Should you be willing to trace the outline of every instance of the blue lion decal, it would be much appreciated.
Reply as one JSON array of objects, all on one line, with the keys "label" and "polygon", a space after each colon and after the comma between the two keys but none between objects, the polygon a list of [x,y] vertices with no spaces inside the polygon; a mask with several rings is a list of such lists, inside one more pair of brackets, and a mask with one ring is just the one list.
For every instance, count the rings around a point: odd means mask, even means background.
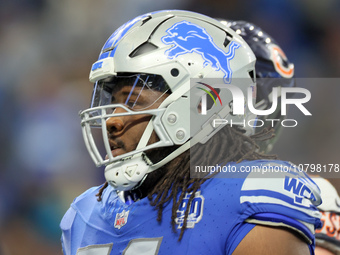
[{"label": "blue lion decal", "polygon": [[231,83],[232,71],[230,68],[230,60],[234,58],[235,54],[235,50],[240,47],[240,44],[234,41],[230,43],[228,53],[219,48],[213,41],[212,37],[207,33],[205,29],[199,26],[186,21],[185,21],[174,24],[174,25],[165,31],[169,34],[161,38],[163,43],[168,45],[173,44],[176,45],[165,51],[165,54],[171,59],[175,58],[181,55],[194,52],[200,54],[204,60],[204,66],[210,65],[217,71],[222,70],[224,74],[224,83]]}]

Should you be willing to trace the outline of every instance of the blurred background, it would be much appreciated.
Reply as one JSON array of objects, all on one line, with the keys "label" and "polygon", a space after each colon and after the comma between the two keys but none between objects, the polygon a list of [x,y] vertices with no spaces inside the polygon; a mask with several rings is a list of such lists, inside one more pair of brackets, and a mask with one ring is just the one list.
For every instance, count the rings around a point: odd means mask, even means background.
[{"label": "blurred background", "polygon": [[[310,1],[306,0],[176,0],[171,1],[131,0],[75,0],[71,1],[61,0],[0,0],[0,126],[0,255],[61,254],[59,222],[74,198],[90,187],[104,182],[102,169],[95,168],[85,148],[82,138],[78,113],[89,106],[92,87],[88,80],[89,69],[96,60],[103,44],[116,28],[137,15],[160,9],[183,9],[195,11],[214,17],[250,21],[260,26],[277,40],[295,66],[297,77],[308,78],[303,85],[312,92],[312,98],[307,107],[314,116],[306,117],[293,107],[288,115],[300,121],[297,128],[284,128],[274,150],[281,158],[298,164],[302,163],[339,164],[340,140],[339,128],[340,124],[340,90],[338,77],[340,77],[340,2],[336,0]],[[340,173],[332,173],[330,181],[340,190]]]}]

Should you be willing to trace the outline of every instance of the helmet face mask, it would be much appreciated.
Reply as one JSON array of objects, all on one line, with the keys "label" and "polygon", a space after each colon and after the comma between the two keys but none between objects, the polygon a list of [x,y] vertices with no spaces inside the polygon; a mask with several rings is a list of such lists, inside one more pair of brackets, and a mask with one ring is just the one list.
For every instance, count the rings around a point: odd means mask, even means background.
[{"label": "helmet face mask", "polygon": [[[111,104],[109,105],[92,108],[85,110],[81,113],[83,135],[85,142],[92,158],[97,166],[103,166],[118,161],[124,160],[134,155],[134,154],[143,152],[154,148],[168,146],[172,145],[171,140],[161,125],[161,117],[165,110],[166,109],[151,109],[138,111],[134,111],[121,104]],[[115,149],[109,139],[110,132],[108,123],[111,119],[118,118],[135,117],[141,119],[145,122],[145,118],[148,121],[152,119],[153,127],[152,131],[155,132],[158,141],[151,144],[147,144],[151,135],[145,138],[145,146],[141,148],[134,148],[134,151],[127,152],[122,155],[112,155],[112,151]],[[101,155],[91,129],[100,127],[105,149],[105,153]],[[139,121],[135,121],[137,125]],[[128,123],[123,124],[127,125]]]},{"label": "helmet face mask", "polygon": [[[197,89],[197,82],[189,82],[194,78],[199,81],[212,78],[219,83],[228,86],[242,84],[241,88],[244,94],[247,88],[255,85],[255,79],[249,75],[254,71],[255,57],[247,44],[233,30],[226,28],[217,21],[213,19],[200,14],[184,11],[162,11],[143,15],[123,25],[108,39],[103,48],[98,61],[93,64],[90,75],[90,79],[95,85],[90,108],[80,113],[84,140],[92,158],[97,166],[105,165],[105,175],[108,182],[118,190],[130,190],[144,180],[146,175],[167,163],[197,143],[207,141],[218,129],[204,128],[211,125],[212,117],[217,114],[221,118],[227,119],[234,118],[230,113],[232,108],[229,104],[217,105],[208,111],[206,115],[200,114],[198,107],[200,98],[203,92]],[[144,125],[141,136],[137,139],[135,148],[118,155],[113,152],[110,143],[110,139],[120,139],[119,134],[110,130],[110,122],[120,118],[125,120],[138,117],[148,116],[148,123]],[[148,150],[176,145],[179,147],[159,162],[151,162],[144,153]],[[100,150],[94,141],[94,137],[91,131],[92,127],[101,127],[106,156],[101,155]],[[225,102],[233,100],[221,89],[220,95]],[[157,137],[154,141],[150,143],[151,136]],[[196,127],[191,130],[190,126]]]}]

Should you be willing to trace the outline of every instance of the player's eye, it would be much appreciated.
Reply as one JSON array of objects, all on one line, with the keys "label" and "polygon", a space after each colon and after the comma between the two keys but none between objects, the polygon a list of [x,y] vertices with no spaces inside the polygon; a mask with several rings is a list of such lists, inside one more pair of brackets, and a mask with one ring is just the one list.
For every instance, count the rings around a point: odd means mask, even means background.
[{"label": "player's eye", "polygon": [[137,102],[131,100],[126,103],[126,104],[129,108],[133,109],[135,107],[136,103]]}]

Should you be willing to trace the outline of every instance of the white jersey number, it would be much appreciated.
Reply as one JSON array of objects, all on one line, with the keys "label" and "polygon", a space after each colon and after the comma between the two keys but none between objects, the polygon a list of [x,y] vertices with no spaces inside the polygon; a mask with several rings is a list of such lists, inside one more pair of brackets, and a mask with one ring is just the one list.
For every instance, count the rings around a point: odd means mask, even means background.
[{"label": "white jersey number", "polygon": [[[146,238],[134,239],[129,242],[127,246],[123,252],[123,255],[133,255],[137,254],[142,255],[157,255],[159,251],[160,246],[163,237],[159,237],[161,238]],[[111,243],[112,244],[92,245],[86,247],[80,248],[79,248],[76,255],[108,255],[110,254],[112,250],[113,244]]]}]

